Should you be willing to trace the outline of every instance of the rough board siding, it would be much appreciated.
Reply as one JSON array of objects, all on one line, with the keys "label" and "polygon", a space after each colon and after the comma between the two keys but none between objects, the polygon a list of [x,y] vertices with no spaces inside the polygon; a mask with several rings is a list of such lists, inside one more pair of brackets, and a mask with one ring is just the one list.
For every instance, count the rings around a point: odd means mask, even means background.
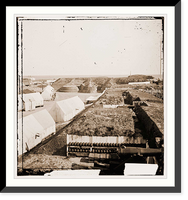
[{"label": "rough board siding", "polygon": [[[88,143],[114,143],[119,144],[124,143],[131,142],[132,139],[133,141],[133,137],[129,138],[131,137],[123,136],[88,136],[72,135],[67,135],[67,145],[69,142]],[[133,142],[138,143],[140,143],[145,142],[145,141],[141,135],[140,137],[136,137]]]}]

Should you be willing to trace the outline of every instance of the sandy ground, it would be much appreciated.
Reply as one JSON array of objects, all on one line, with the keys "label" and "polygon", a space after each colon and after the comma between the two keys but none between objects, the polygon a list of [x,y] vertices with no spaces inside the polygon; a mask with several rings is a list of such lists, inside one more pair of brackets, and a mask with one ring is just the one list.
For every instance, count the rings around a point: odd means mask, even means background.
[{"label": "sandy ground", "polygon": [[70,169],[72,165],[72,161],[71,161],[65,156],[54,155],[38,154],[29,154],[22,162],[21,158],[19,163],[18,161],[18,168],[31,169],[66,169]]},{"label": "sandy ground", "polygon": [[66,154],[66,142],[67,138],[65,133],[63,132],[65,131],[60,131],[60,133],[51,137],[48,141],[38,145],[28,153],[23,155],[19,156],[18,161],[18,169],[24,168],[25,169],[33,169],[42,170],[40,169],[47,171],[50,169],[70,169],[72,165],[72,162],[67,159]]}]

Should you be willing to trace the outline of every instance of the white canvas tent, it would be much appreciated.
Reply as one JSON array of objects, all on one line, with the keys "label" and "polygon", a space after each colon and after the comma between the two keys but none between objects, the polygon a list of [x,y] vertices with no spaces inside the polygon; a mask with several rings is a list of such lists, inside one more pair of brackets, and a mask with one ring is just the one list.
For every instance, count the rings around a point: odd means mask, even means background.
[{"label": "white canvas tent", "polygon": [[41,94],[37,92],[38,93],[30,93],[30,95],[34,98],[35,102],[35,105],[36,107],[40,106],[44,106],[43,99]]},{"label": "white canvas tent", "polygon": [[54,88],[51,86],[49,85],[45,87],[42,93],[42,96],[44,100],[52,100],[55,92]]},{"label": "white canvas tent", "polygon": [[41,137],[43,138],[41,139],[43,139],[50,135],[55,133],[56,131],[55,122],[52,117],[46,109],[42,110],[31,115],[35,116],[34,117],[39,123],[43,128],[43,133]]},{"label": "white canvas tent", "polygon": [[83,101],[77,96],[67,99],[64,100],[64,101],[71,106],[74,110],[74,115],[78,114],[80,112],[85,109]]},{"label": "white canvas tent", "polygon": [[18,121],[18,155],[22,155],[21,154],[26,152],[31,149],[39,143],[41,142],[43,133],[43,128],[39,123],[34,117],[33,115],[28,115],[28,116],[21,118]]},{"label": "white canvas tent", "polygon": [[[22,118],[20,117],[18,121],[18,154],[21,155],[21,154],[26,152],[34,147],[38,144],[45,138],[50,135],[56,132],[56,130],[55,123],[53,119],[46,109],[40,111]],[[23,146],[23,150],[22,148]]]},{"label": "white canvas tent", "polygon": [[63,100],[62,101],[58,101],[54,103],[54,104],[50,110],[49,112],[51,116],[52,116],[56,123],[57,122],[67,121],[73,118],[74,116],[74,108],[73,108]]},{"label": "white canvas tent", "polygon": [[23,100],[22,98],[23,102],[23,106],[24,104],[23,108],[25,111],[32,110],[34,110],[36,105],[36,103],[33,97],[31,96],[33,95],[27,94],[23,94]]}]

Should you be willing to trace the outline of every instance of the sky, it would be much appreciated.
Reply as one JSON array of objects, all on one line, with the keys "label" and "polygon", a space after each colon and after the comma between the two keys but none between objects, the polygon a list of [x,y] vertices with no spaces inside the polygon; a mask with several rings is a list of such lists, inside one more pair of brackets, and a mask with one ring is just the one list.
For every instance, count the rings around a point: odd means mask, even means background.
[{"label": "sky", "polygon": [[102,76],[107,75],[115,75],[146,74],[160,74],[160,60],[162,29],[162,20],[69,20],[71,21],[59,20],[58,21],[50,20],[44,21],[23,21],[23,72],[24,76],[45,75],[98,75]]}]

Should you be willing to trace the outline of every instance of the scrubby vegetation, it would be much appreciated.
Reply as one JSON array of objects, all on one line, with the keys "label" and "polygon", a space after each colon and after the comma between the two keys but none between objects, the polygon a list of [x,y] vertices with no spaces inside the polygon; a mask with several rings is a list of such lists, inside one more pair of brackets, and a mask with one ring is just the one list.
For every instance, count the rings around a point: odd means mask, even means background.
[{"label": "scrubby vegetation", "polygon": [[123,98],[120,96],[110,96],[104,95],[104,99],[103,97],[99,102],[99,105],[101,103],[103,105],[121,105],[123,102]]},{"label": "scrubby vegetation", "polygon": [[120,105],[124,104],[124,101],[122,96],[122,92],[121,90],[109,89],[96,104],[99,105]]},{"label": "scrubby vegetation", "polygon": [[134,135],[134,122],[132,117],[132,113],[129,109],[124,107],[124,108],[109,109],[105,109],[93,108],[91,109],[83,115],[77,120],[69,127],[66,128],[66,133],[69,134],[87,135],[106,136],[115,136],[119,135],[126,136],[130,136]]}]

